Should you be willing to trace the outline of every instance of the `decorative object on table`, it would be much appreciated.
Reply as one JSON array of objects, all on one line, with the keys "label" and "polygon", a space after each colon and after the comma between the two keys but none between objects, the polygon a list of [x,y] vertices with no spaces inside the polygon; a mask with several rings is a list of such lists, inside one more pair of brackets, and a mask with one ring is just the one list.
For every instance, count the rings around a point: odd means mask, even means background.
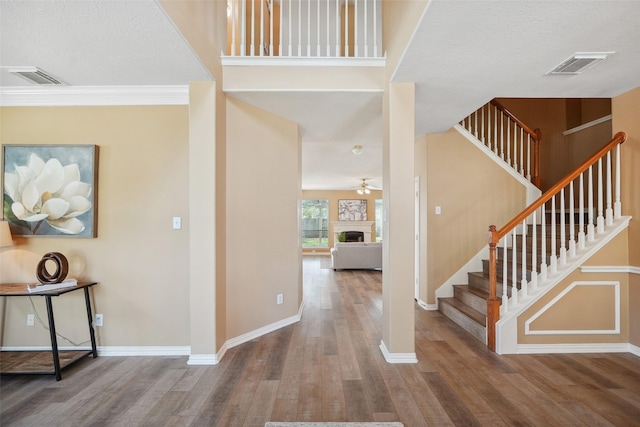
[{"label": "decorative object on table", "polygon": [[[68,260],[64,255],[58,252],[50,252],[45,254],[39,262],[36,271],[38,280],[43,284],[53,284],[63,282],[68,273]],[[56,268],[54,273],[48,273],[47,264],[50,261],[55,264]]]},{"label": "decorative object on table", "polygon": [[97,237],[97,193],[98,145],[3,145],[3,210],[5,219],[9,222],[13,235],[20,236]]},{"label": "decorative object on table", "polygon": [[0,247],[8,247],[14,245],[13,240],[12,238],[10,229],[9,224],[7,221],[2,220],[1,222],[0,220]]},{"label": "decorative object on table", "polygon": [[367,221],[367,200],[352,200],[338,200],[338,220],[343,221]]}]

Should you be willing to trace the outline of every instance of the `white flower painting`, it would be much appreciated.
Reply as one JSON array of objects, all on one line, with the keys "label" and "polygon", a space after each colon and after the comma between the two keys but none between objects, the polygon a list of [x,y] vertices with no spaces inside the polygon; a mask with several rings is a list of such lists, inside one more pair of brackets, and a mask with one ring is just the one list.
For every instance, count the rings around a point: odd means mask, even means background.
[{"label": "white flower painting", "polygon": [[9,221],[13,235],[36,236],[62,236],[95,237],[95,191],[97,160],[97,147],[92,145],[47,146],[41,145],[28,146],[22,145],[4,145],[3,201],[4,217]]}]

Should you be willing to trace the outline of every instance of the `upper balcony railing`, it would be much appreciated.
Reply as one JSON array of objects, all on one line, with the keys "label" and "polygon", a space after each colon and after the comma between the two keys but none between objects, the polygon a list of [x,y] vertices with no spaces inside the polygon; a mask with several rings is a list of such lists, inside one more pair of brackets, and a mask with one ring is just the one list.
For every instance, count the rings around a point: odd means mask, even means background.
[{"label": "upper balcony railing", "polygon": [[227,55],[231,57],[245,56],[250,57],[327,58],[382,58],[382,37],[381,0],[228,0]]}]

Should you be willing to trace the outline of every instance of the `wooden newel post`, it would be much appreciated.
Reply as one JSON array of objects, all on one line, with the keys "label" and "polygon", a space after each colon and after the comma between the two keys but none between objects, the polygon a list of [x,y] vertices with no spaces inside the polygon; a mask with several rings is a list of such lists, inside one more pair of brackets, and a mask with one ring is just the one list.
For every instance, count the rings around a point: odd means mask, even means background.
[{"label": "wooden newel post", "polygon": [[536,187],[540,188],[541,184],[540,170],[540,144],[542,136],[540,129],[535,129],[536,138],[534,139],[533,154],[533,167],[532,182]]},{"label": "wooden newel post", "polygon": [[497,231],[495,226],[491,225],[489,228],[489,265],[490,287],[489,298],[487,301],[487,345],[489,349],[495,352],[496,348],[496,331],[495,326],[500,317],[500,301],[497,297],[497,276],[496,271],[497,251],[496,247],[499,240],[497,237]]}]

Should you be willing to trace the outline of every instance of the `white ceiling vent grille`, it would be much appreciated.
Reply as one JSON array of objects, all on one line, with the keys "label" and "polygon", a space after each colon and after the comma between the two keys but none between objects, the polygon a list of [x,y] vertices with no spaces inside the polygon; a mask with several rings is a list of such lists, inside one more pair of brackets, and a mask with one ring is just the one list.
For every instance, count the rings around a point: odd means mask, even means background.
[{"label": "white ceiling vent grille", "polygon": [[600,52],[598,53],[577,53],[568,58],[546,74],[549,75],[573,75],[580,74],[607,58],[607,56],[614,52]]},{"label": "white ceiling vent grille", "polygon": [[18,76],[32,83],[39,85],[65,85],[61,81],[40,69],[36,67],[19,67],[21,68],[10,69],[9,72]]}]

